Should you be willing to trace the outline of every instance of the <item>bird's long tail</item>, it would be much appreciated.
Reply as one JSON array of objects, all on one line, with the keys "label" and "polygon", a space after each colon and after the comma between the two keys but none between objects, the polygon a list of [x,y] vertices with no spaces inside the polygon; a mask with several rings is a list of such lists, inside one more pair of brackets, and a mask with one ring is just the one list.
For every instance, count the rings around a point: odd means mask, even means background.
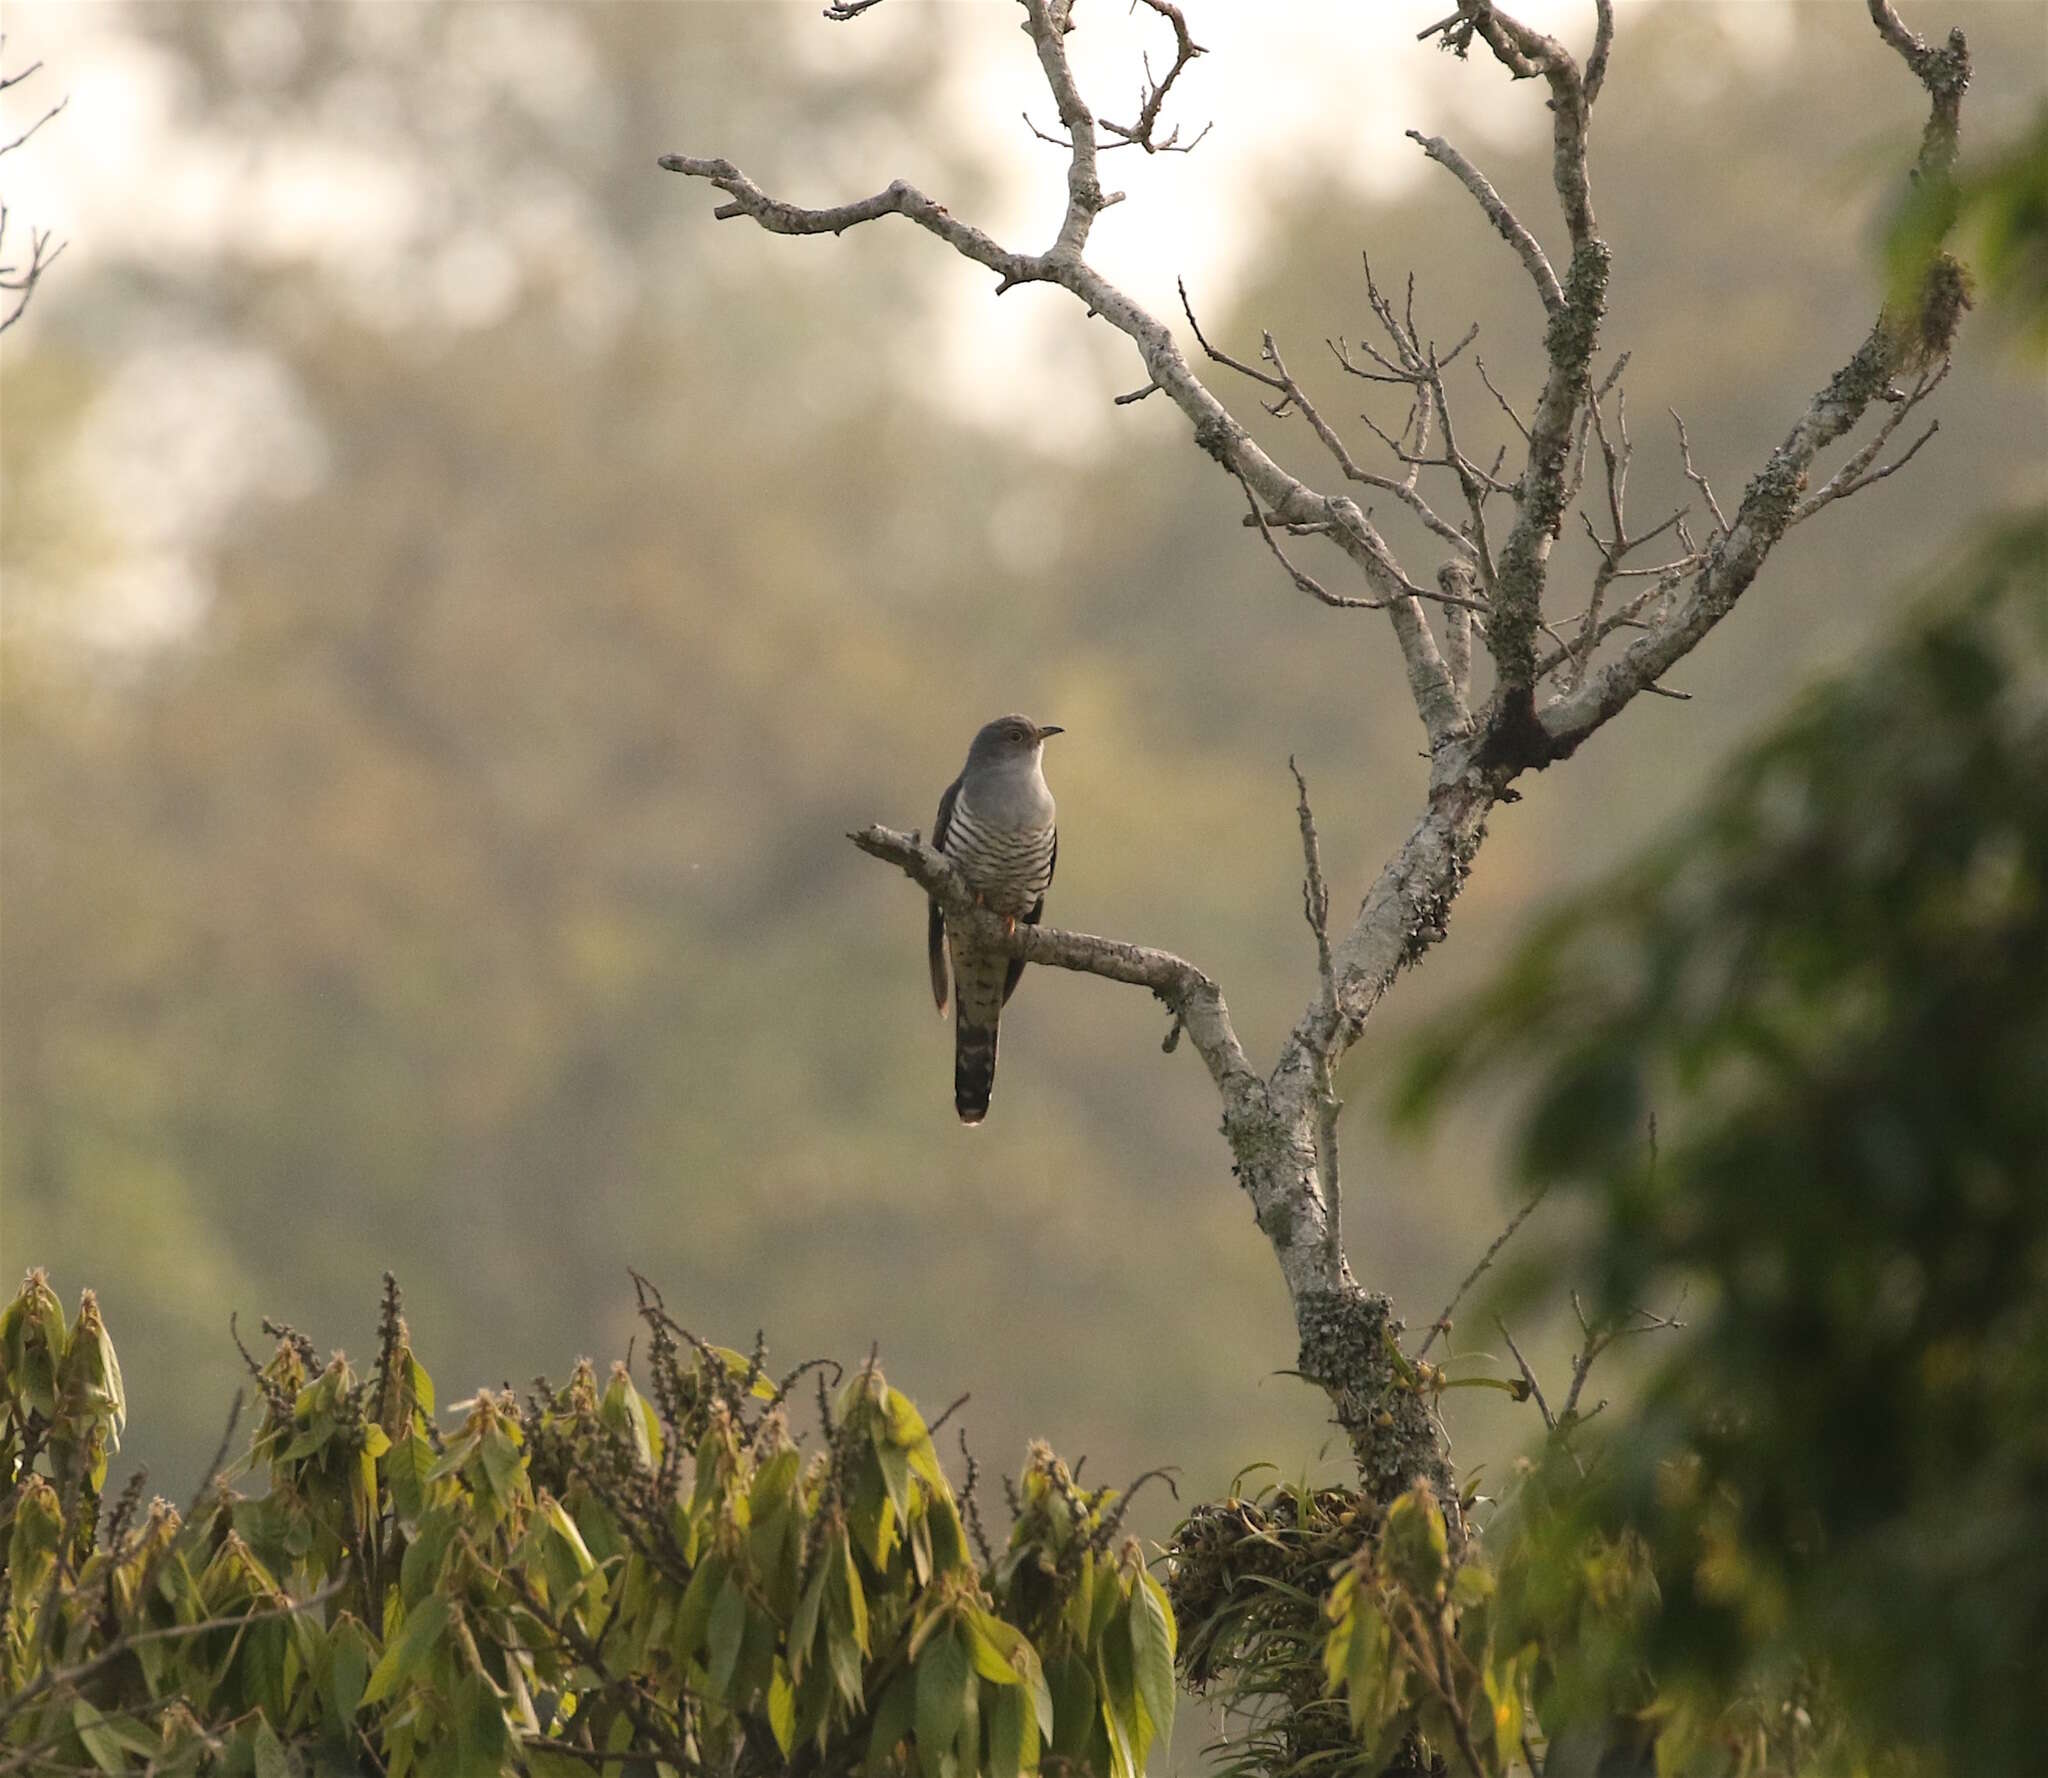
[{"label": "bird's long tail", "polygon": [[986,1118],[991,1099],[997,1057],[998,1027],[994,1020],[970,1023],[963,1013],[956,1017],[956,1056],[955,1079],[956,1110],[961,1121],[972,1126]]}]

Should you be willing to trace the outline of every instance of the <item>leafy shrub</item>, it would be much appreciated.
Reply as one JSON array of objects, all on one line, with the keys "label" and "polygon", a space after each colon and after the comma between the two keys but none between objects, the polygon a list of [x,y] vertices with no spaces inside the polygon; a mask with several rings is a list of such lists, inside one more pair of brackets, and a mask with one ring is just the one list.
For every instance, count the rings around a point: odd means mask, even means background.
[{"label": "leafy shrub", "polygon": [[[1162,1591],[1120,1525],[1127,1495],[1081,1488],[1048,1449],[1034,1446],[1014,1494],[1015,1524],[999,1555],[983,1542],[972,1486],[954,1493],[920,1412],[870,1363],[829,1385],[815,1363],[776,1379],[762,1362],[690,1336],[643,1284],[647,1393],[620,1364],[603,1377],[582,1361],[563,1387],[478,1395],[441,1418],[388,1278],[378,1357],[366,1376],[285,1326],[267,1363],[250,1362],[261,1407],[240,1473],[263,1482],[254,1495],[212,1478],[186,1513],[131,1486],[105,1511],[100,1496],[126,1408],[113,1348],[89,1291],[70,1325],[45,1278],[34,1272],[0,1318],[0,1769],[243,1775],[382,1773],[391,1778],[800,1771],[1000,1777],[1056,1765],[1133,1778],[1171,1722],[1175,1625]],[[807,1452],[788,1424],[792,1390],[814,1381],[819,1419]]]}]

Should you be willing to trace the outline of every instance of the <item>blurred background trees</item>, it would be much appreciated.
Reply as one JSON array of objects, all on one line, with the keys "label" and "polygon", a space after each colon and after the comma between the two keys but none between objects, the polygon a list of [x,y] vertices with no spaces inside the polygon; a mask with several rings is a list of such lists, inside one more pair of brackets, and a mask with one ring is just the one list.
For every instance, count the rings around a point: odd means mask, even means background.
[{"label": "blurred background trees", "polygon": [[[138,201],[120,236],[79,244],[6,351],[0,1198],[6,1258],[95,1283],[141,1405],[127,1448],[175,1491],[204,1463],[235,1371],[225,1313],[286,1303],[308,1325],[360,1328],[363,1280],[397,1262],[455,1389],[625,1342],[624,1255],[735,1344],[766,1323],[785,1352],[889,1350],[903,1382],[930,1401],[973,1385],[976,1441],[1006,1453],[1037,1432],[1118,1472],[1172,1459],[1204,1493],[1253,1456],[1306,1466],[1327,1436],[1317,1399],[1272,1372],[1292,1350],[1285,1306],[1224,1176],[1204,1083],[1129,994],[1046,979],[1016,1003],[1007,1117],[966,1146],[946,1113],[945,1036],[920,1005],[918,920],[838,836],[869,817],[919,824],[977,722],[1018,705],[1064,723],[1062,917],[1184,946],[1221,976],[1249,1037],[1292,1018],[1309,959],[1289,919],[1298,865],[1285,757],[1381,762],[1385,807],[1347,811],[1339,893],[1394,839],[1422,772],[1391,649],[1287,593],[1182,440],[1141,406],[1104,429],[1094,415],[1129,379],[1076,349],[1061,370],[1091,389],[1071,439],[1028,438],[951,397],[937,347],[952,266],[851,236],[824,266],[697,229],[653,155],[691,142],[830,182],[904,152],[965,211],[1019,144],[955,135],[938,95],[971,26],[922,8],[878,56],[783,8],[155,7],[106,13],[99,55],[162,132],[205,137],[215,178],[153,182],[144,135],[39,139],[38,152],[119,154]],[[1739,43],[1690,8],[1633,18],[1593,169],[1623,259],[1609,335],[1634,351],[1638,410],[1680,407],[1710,468],[1744,464],[1870,306],[1872,221],[1917,106],[1853,12],[1773,10],[1775,43]],[[1887,489],[1881,522],[1838,513],[1790,539],[1755,607],[1685,671],[1693,702],[1650,707],[1501,817],[1431,980],[1478,981],[1533,898],[1594,875],[1707,783],[1725,746],[1812,670],[1856,652],[1967,520],[2038,476],[2042,415],[2010,365],[1966,339],[1937,443]],[[1495,379],[1526,383],[1520,292],[1483,222],[1430,186],[1372,194],[1311,157],[1260,210],[1219,336],[1262,325],[1305,347],[1363,311],[1358,247],[1481,330]],[[1421,1155],[1387,1148],[1368,1091],[1352,1091],[1353,1247],[1405,1304],[1441,1302],[1494,1226],[1494,1109],[1464,1114]],[[2025,9],[1960,6],[1983,68],[1972,131],[2015,135],[2040,87]],[[1522,1429],[1492,1409],[1455,1412],[1461,1458],[1504,1448]],[[1491,156],[1505,187],[1537,188],[1542,149],[1518,135]],[[1357,1073],[1386,1064],[1425,1003],[1407,995]],[[1643,452],[1641,497],[1681,484]]]}]

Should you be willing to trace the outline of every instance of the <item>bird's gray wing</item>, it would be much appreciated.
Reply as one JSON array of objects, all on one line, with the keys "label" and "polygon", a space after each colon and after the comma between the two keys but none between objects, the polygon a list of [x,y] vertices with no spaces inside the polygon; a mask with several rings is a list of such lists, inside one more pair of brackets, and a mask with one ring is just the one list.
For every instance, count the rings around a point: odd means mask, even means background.
[{"label": "bird's gray wing", "polygon": [[[929,903],[928,937],[928,955],[932,987],[938,1012],[943,1017],[948,1007],[950,978],[943,912],[935,899]],[[944,852],[961,781],[957,777],[942,794],[934,824],[933,845]]]},{"label": "bird's gray wing", "polygon": [[[1014,991],[1025,966],[1023,958],[1011,958],[1008,965],[1002,996],[1005,1005]],[[1042,892],[1030,909],[1021,916],[1024,924],[1039,925],[1043,914],[1045,898]],[[1048,888],[1056,871],[1058,847],[1057,833],[1055,828],[1048,868],[1047,884]]]}]

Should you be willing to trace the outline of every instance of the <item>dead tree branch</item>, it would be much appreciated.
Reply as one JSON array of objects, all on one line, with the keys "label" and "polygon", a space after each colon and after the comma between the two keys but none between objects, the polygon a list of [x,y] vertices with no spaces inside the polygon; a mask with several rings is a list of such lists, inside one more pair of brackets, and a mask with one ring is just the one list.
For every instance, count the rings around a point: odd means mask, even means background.
[{"label": "dead tree branch", "polygon": [[[1133,343],[1145,374],[1131,401],[1162,391],[1184,417],[1198,446],[1246,493],[1248,519],[1296,583],[1330,604],[1388,610],[1428,742],[1428,794],[1406,840],[1379,869],[1347,927],[1319,933],[1317,986],[1267,1074],[1247,1060],[1216,983],[1185,959],[1098,936],[1003,923],[974,906],[945,859],[915,836],[873,827],[851,837],[903,871],[979,939],[1031,961],[1142,986],[1161,998],[1202,1055],[1223,1102],[1223,1130],[1296,1309],[1301,1374],[1329,1392],[1369,1489],[1387,1500],[1424,1474],[1462,1539],[1457,1492],[1428,1403],[1403,1385],[1390,1357],[1399,1328],[1386,1299],[1354,1282],[1338,1240],[1335,1181],[1323,1181],[1334,1071],[1399,972],[1441,937],[1494,808],[1522,773],[1567,756],[1640,694],[1670,694],[1659,682],[1735,606],[1788,524],[1896,468],[1874,469],[1888,432],[1810,499],[1806,479],[1819,452],[1844,435],[1895,378],[1941,358],[1961,307],[1960,268],[1932,265],[1921,314],[1879,316],[1859,350],[1808,403],[1727,518],[1722,516],[1680,433],[1689,472],[1717,521],[1705,544],[1695,544],[1680,514],[1633,536],[1623,498],[1630,446],[1618,404],[1612,433],[1591,362],[1604,316],[1610,252],[1599,234],[1586,169],[1591,112],[1608,69],[1615,21],[1609,0],[1597,0],[1595,37],[1584,71],[1560,42],[1519,22],[1489,0],[1467,0],[1426,32],[1461,52],[1480,41],[1512,77],[1543,80],[1552,114],[1552,184],[1572,249],[1561,279],[1498,193],[1438,138],[1416,138],[1456,175],[1519,257],[1545,303],[1545,378],[1526,421],[1493,391],[1521,436],[1525,461],[1511,480],[1458,446],[1443,371],[1457,354],[1438,355],[1416,328],[1412,284],[1401,314],[1368,280],[1393,355],[1369,346],[1370,370],[1333,346],[1347,371],[1410,389],[1411,413],[1398,442],[1405,478],[1362,471],[1268,339],[1263,369],[1197,343],[1214,360],[1276,397],[1269,411],[1299,412],[1346,480],[1384,489],[1402,500],[1454,553],[1430,595],[1405,572],[1354,498],[1322,491],[1283,468],[1199,377],[1166,326],[1090,265],[1084,256],[1093,220],[1122,195],[1102,190],[1097,169],[1102,133],[1123,142],[1151,138],[1167,90],[1192,56],[1183,21],[1165,4],[1145,1],[1176,27],[1177,65],[1163,82],[1148,77],[1137,123],[1100,125],[1077,89],[1066,48],[1072,0],[1021,0],[1027,31],[1067,140],[1066,203],[1049,246],[1016,251],[900,180],[861,200],[813,210],[767,194],[728,161],[671,154],[661,166],[717,186],[726,195],[714,213],[785,235],[832,234],[898,215],[996,276],[998,295],[1025,282],[1063,288]],[[1568,646],[1542,610],[1552,549],[1596,442],[1607,470],[1607,534],[1594,593]],[[1904,58],[1931,98],[1919,177],[1947,178],[1970,69],[1960,32],[1930,49],[1880,0],[1868,0],[1879,34]],[[1362,595],[1332,594],[1286,559],[1280,535],[1329,537],[1366,583]],[[1470,523],[1452,528],[1415,491],[1418,470],[1430,465],[1459,479]],[[1480,710],[1468,708],[1473,639],[1481,636],[1496,665],[1497,690]],[[1672,529],[1685,553],[1655,569],[1622,564],[1623,554]],[[1488,537],[1490,501],[1505,496],[1514,512],[1497,560]],[[1569,668],[1567,688],[1538,709],[1535,688],[1544,676]],[[1639,632],[1618,656],[1597,666],[1601,642],[1625,627]],[[1613,583],[1636,576],[1650,583],[1606,610]],[[1445,610],[1440,646],[1422,602],[1432,596]],[[835,17],[866,10],[863,0],[842,0]],[[1536,638],[1546,632],[1560,644],[1538,658]]]},{"label": "dead tree branch", "polygon": [[[1319,837],[1305,781],[1293,755],[1288,764],[1298,789],[1297,813],[1304,859],[1303,903],[1305,918],[1315,941],[1319,976],[1326,1005],[1335,1009],[1335,984],[1328,933],[1330,897],[1321,862]],[[1338,1266],[1342,1264],[1341,1179],[1337,1121],[1343,1104],[1336,1098],[1333,1067],[1326,1066],[1318,1100],[1316,1150],[1319,1182],[1327,1214],[1327,1241]]]},{"label": "dead tree branch", "polygon": [[974,933],[977,940],[1027,961],[1148,988],[1176,1015],[1221,1088],[1239,1094],[1258,1082],[1232,1027],[1221,992],[1198,968],[1171,953],[1057,928],[1008,923],[981,906],[944,855],[920,837],[873,825],[847,836],[864,852],[897,866],[944,907],[948,920]]},{"label": "dead tree branch", "polygon": [[1478,1279],[1489,1269],[1498,1255],[1547,1195],[1547,1184],[1537,1190],[1506,1224],[1461,1282],[1451,1298],[1431,1324],[1426,1336],[1414,1355],[1418,1359],[1425,1357],[1438,1337],[1451,1329],[1455,1312]]},{"label": "dead tree branch", "polygon": [[1473,195],[1491,223],[1522,260],[1548,313],[1555,314],[1563,309],[1565,298],[1551,263],[1538,242],[1505,203],[1483,173],[1443,138],[1427,136],[1412,130],[1405,133],[1421,147],[1427,156],[1448,168]]},{"label": "dead tree branch", "polygon": [[1154,80],[1148,58],[1144,65],[1145,83],[1140,95],[1140,111],[1133,125],[1119,125],[1106,119],[1098,120],[1103,129],[1120,140],[1109,147],[1137,145],[1149,154],[1168,152],[1190,153],[1214,127],[1207,122],[1187,144],[1180,144],[1178,125],[1163,139],[1155,139],[1155,131],[1168,93],[1190,62],[1207,52],[1193,41],[1180,8],[1166,0],[1138,0],[1142,4],[1169,23],[1175,36],[1175,61],[1163,80]]},{"label": "dead tree branch", "polygon": [[1912,391],[1892,404],[1891,411],[1871,439],[1841,467],[1829,481],[1801,502],[1789,523],[1799,524],[1835,500],[1843,498],[1888,477],[1906,465],[1939,429],[1939,421],[1933,421],[1896,460],[1880,468],[1871,468],[1907,416],[1948,376],[1952,361],[1945,358],[1936,369],[1922,374]]},{"label": "dead tree branch", "polygon": [[[0,290],[13,298],[0,317],[0,333],[5,333],[22,317],[40,280],[63,252],[67,242],[54,242],[50,231],[31,228],[27,261],[19,264],[0,259]],[[28,128],[0,147],[0,158],[19,150],[68,106],[68,94],[44,111]],[[43,65],[39,60],[12,76],[0,74],[0,93],[16,87],[38,73]],[[6,255],[6,233],[11,216],[8,207],[0,202],[0,255]]]}]

